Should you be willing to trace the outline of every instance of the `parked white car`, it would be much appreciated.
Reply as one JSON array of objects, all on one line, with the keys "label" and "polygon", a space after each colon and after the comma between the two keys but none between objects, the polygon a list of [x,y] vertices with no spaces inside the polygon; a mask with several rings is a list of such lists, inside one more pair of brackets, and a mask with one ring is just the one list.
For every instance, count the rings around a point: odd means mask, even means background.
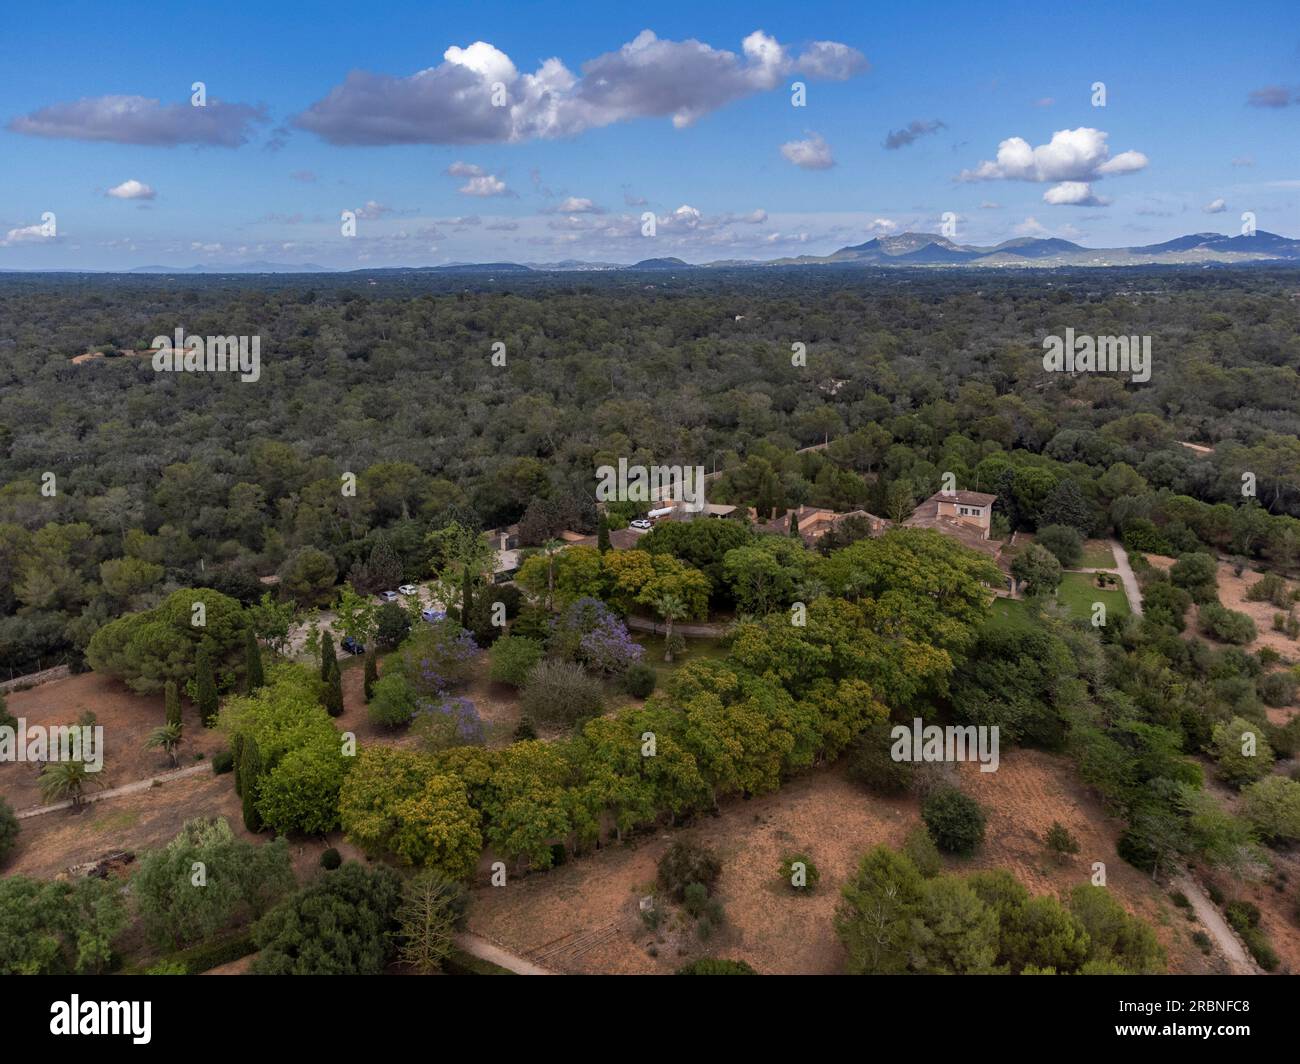
[{"label": "parked white car", "polygon": [[385,591],[380,593],[380,598],[385,602],[395,602],[398,598],[397,592],[389,590],[391,591]]},{"label": "parked white car", "polygon": [[417,585],[411,584],[403,584],[398,588],[398,592],[402,595],[407,596],[412,595],[417,593],[418,589]]},{"label": "parked white car", "polygon": [[652,528],[652,522],[646,519],[637,519],[630,522],[630,527],[641,530],[647,530]]}]

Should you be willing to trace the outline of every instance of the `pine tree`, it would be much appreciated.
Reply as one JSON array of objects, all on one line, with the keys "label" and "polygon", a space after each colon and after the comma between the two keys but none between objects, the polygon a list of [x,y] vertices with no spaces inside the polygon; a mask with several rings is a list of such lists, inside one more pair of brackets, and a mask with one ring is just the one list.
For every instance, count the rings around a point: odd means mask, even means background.
[{"label": "pine tree", "polygon": [[337,658],[331,632],[327,629],[322,633],[321,644],[321,659],[320,678],[324,681],[328,681],[331,667],[337,664]]},{"label": "pine tree", "polygon": [[375,652],[372,648],[367,654],[365,659],[363,687],[365,700],[368,704],[372,697],[374,684],[378,681],[377,661]]},{"label": "pine tree", "polygon": [[611,549],[610,532],[608,520],[606,515],[602,513],[599,518],[598,533],[598,550],[602,555]]},{"label": "pine tree", "polygon": [[252,694],[263,686],[264,678],[262,660],[259,646],[256,637],[251,628],[246,631],[246,675],[247,693]]},{"label": "pine tree", "polygon": [[210,726],[214,723],[219,703],[214,673],[207,644],[200,644],[196,655],[195,702],[204,726]]},{"label": "pine tree", "polygon": [[250,832],[257,833],[263,828],[261,818],[256,808],[255,802],[257,791],[257,783],[262,771],[262,762],[256,742],[252,735],[244,738],[240,768],[242,807],[243,818],[245,826]]},{"label": "pine tree", "polygon": [[168,680],[165,684],[165,713],[166,723],[180,725],[182,721],[182,711],[179,694],[178,687],[174,680]]},{"label": "pine tree", "polygon": [[366,569],[368,578],[376,591],[391,589],[402,583],[402,565],[394,550],[386,538],[380,538],[372,549]]},{"label": "pine tree", "polygon": [[330,674],[325,683],[324,705],[331,717],[338,717],[342,715],[344,708],[341,680],[341,669],[336,659],[330,669]]}]

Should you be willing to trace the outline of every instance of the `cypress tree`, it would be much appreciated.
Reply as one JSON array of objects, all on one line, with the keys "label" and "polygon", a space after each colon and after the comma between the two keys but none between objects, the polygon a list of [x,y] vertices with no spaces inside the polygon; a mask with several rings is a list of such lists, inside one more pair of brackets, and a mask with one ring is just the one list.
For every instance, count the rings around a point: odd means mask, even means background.
[{"label": "cypress tree", "polygon": [[331,665],[337,662],[336,654],[331,633],[328,629],[322,633],[321,646],[321,659],[320,678],[324,681],[328,681]]},{"label": "cypress tree", "polygon": [[789,531],[790,537],[796,539],[800,538],[798,523],[797,510],[791,510],[790,514]]},{"label": "cypress tree", "polygon": [[218,709],[218,696],[214,674],[209,652],[206,644],[200,644],[196,656],[196,693],[195,702],[204,726],[212,726]]},{"label": "cypress tree", "polygon": [[608,520],[606,515],[602,513],[599,518],[598,533],[598,550],[602,555],[611,549],[610,532]]},{"label": "cypress tree", "polygon": [[364,692],[364,697],[367,703],[371,700],[373,693],[373,688],[378,678],[376,652],[372,649],[367,654],[365,659],[363,688]]},{"label": "cypress tree", "polygon": [[234,771],[234,783],[237,796],[242,796],[242,780],[244,739],[241,733],[236,733],[232,740],[232,755]]},{"label": "cypress tree", "polygon": [[263,665],[258,642],[251,628],[246,631],[246,675],[247,693],[251,694],[258,690],[264,683]]},{"label": "cypress tree", "polygon": [[262,821],[255,805],[257,790],[257,782],[262,770],[262,764],[259,751],[255,740],[251,735],[243,741],[240,774],[242,778],[242,810],[245,827],[251,832],[256,833],[262,829]]},{"label": "cypress tree", "polygon": [[336,659],[332,664],[329,677],[325,681],[325,690],[324,705],[330,717],[338,717],[342,715],[344,707],[341,683],[341,671]]},{"label": "cypress tree", "polygon": [[182,711],[177,684],[173,679],[165,682],[165,716],[167,724],[182,725]]},{"label": "cypress tree", "polygon": [[463,571],[463,596],[461,618],[462,627],[468,627],[470,616],[473,608],[472,573],[470,565],[466,564]]}]

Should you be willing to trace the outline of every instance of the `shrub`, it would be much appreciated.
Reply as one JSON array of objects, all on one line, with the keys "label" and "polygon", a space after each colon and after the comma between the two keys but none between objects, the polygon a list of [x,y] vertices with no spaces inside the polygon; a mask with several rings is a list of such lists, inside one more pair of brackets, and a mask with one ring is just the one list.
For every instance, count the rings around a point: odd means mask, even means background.
[{"label": "shrub", "polygon": [[585,673],[582,667],[572,662],[544,659],[529,669],[521,699],[522,712],[532,720],[551,725],[563,724],[571,725],[600,714],[603,709],[602,687],[599,681]]},{"label": "shrub", "polygon": [[1260,697],[1267,705],[1275,708],[1289,705],[1295,698],[1300,679],[1293,673],[1287,670],[1281,670],[1266,674],[1256,682]]},{"label": "shrub", "polygon": [[364,664],[363,679],[363,697],[365,702],[369,703],[373,697],[374,687],[378,680],[377,656],[373,648],[366,653]]},{"label": "shrub", "polygon": [[382,972],[392,952],[392,934],[397,928],[395,916],[401,900],[401,882],[396,873],[382,864],[368,869],[350,861],[328,876],[322,877],[287,898],[258,921],[253,930],[254,941],[261,951],[252,967],[255,974],[282,975],[377,975]]},{"label": "shrub", "polygon": [[497,640],[490,650],[490,664],[489,675],[492,680],[509,684],[518,688],[524,685],[529,670],[544,657],[544,647],[540,641],[523,636],[507,635]]},{"label": "shrub", "polygon": [[1273,843],[1300,841],[1300,783],[1277,775],[1270,775],[1246,787],[1242,793],[1242,816],[1254,826],[1263,840]]},{"label": "shrub", "polygon": [[1246,614],[1229,609],[1216,602],[1209,602],[1201,607],[1199,617],[1200,628],[1203,633],[1218,641],[1238,645],[1243,645],[1251,642],[1257,637],[1257,630],[1253,620]]},{"label": "shrub", "polygon": [[1078,839],[1063,825],[1054,820],[1045,837],[1045,843],[1048,850],[1060,860],[1064,860],[1080,852],[1080,845]]},{"label": "shrub", "polygon": [[432,702],[421,703],[411,729],[419,738],[422,748],[430,752],[436,752],[460,746],[483,746],[486,740],[484,724],[473,702],[469,698],[449,696]]},{"label": "shrub", "polygon": [[985,818],[983,811],[975,800],[954,787],[940,787],[924,801],[922,813],[926,826],[940,850],[959,855],[971,855],[984,840]]},{"label": "shrub", "polygon": [[1212,946],[1211,941],[1206,933],[1202,931],[1192,933],[1191,940],[1202,953],[1207,955],[1211,952]]},{"label": "shrub", "polygon": [[783,884],[797,894],[812,893],[820,879],[819,870],[809,857],[803,854],[795,854],[783,858],[779,871]]},{"label": "shrub", "polygon": [[752,967],[745,962],[736,960],[707,958],[701,958],[678,969],[676,975],[698,976],[703,975],[754,975],[758,974]]},{"label": "shrub", "polygon": [[369,718],[377,725],[389,728],[397,728],[410,722],[417,709],[416,694],[402,672],[394,670],[386,672],[374,685],[372,697],[368,705]]},{"label": "shrub", "polygon": [[1276,573],[1268,573],[1248,589],[1244,596],[1248,601],[1257,602],[1267,602],[1280,609],[1286,610],[1290,603],[1290,595],[1287,589],[1285,581]]},{"label": "shrub", "polygon": [[873,792],[882,795],[899,795],[905,793],[911,788],[915,775],[913,763],[909,761],[895,761],[891,755],[892,741],[888,724],[867,728],[849,757],[849,775],[857,782]]},{"label": "shrub", "polygon": [[522,716],[512,734],[513,741],[525,741],[537,739],[537,734],[534,726],[531,720],[526,716]]},{"label": "shrub", "polygon": [[4,798],[0,796],[0,866],[14,847],[19,830],[19,823],[10,805]]},{"label": "shrub", "polygon": [[228,773],[232,771],[234,767],[234,755],[232,751],[228,750],[223,750],[213,755],[211,762],[214,776]]},{"label": "shrub", "polygon": [[342,863],[342,858],[339,852],[336,848],[331,847],[322,852],[319,860],[320,868],[331,871],[340,867]]},{"label": "shrub", "polygon": [[631,696],[643,699],[648,698],[654,691],[657,681],[657,676],[653,668],[643,663],[636,663],[628,667],[622,678],[623,689]]},{"label": "shrub", "polygon": [[[1241,787],[1268,774],[1274,759],[1274,755],[1261,727],[1240,717],[1234,717],[1232,721],[1215,725],[1212,731],[1211,752],[1217,761],[1218,773],[1224,781],[1234,786]],[[1253,752],[1247,752],[1253,742]]]},{"label": "shrub", "polygon": [[904,842],[900,852],[911,860],[923,877],[932,878],[942,871],[942,858],[928,829],[922,824],[910,831]]},{"label": "shrub", "polygon": [[1217,562],[1213,556],[1207,553],[1196,552],[1181,555],[1170,570],[1170,578],[1173,584],[1188,591],[1196,598],[1199,590],[1216,588],[1217,578]]},{"label": "shrub", "polygon": [[660,859],[657,866],[657,884],[677,902],[683,902],[687,886],[694,883],[703,885],[708,891],[712,890],[721,871],[720,859],[711,851],[683,840],[676,840]]},{"label": "shrub", "polygon": [[1083,539],[1077,530],[1067,525],[1048,525],[1039,529],[1035,536],[1035,542],[1053,554],[1063,568],[1073,568],[1083,557]]}]

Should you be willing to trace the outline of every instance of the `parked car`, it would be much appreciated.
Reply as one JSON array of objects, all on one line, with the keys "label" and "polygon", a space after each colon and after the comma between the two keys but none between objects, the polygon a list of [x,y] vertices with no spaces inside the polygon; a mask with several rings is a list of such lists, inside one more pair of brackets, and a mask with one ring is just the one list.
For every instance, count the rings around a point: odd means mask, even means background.
[{"label": "parked car", "polygon": [[444,611],[430,608],[426,608],[421,611],[421,616],[423,620],[432,624],[445,619],[446,615]]},{"label": "parked car", "polygon": [[398,589],[399,594],[406,596],[412,595],[417,593],[418,589],[417,585],[411,584],[403,584]]},{"label": "parked car", "polygon": [[342,649],[351,654],[356,655],[364,654],[366,649],[365,646],[353,637],[349,636],[340,641]]},{"label": "parked car", "polygon": [[647,530],[652,528],[652,522],[646,519],[637,519],[630,522],[630,527],[642,530]]},{"label": "parked car", "polygon": [[380,593],[380,598],[385,602],[395,602],[398,598],[398,593],[390,590],[391,591],[384,591]]}]

